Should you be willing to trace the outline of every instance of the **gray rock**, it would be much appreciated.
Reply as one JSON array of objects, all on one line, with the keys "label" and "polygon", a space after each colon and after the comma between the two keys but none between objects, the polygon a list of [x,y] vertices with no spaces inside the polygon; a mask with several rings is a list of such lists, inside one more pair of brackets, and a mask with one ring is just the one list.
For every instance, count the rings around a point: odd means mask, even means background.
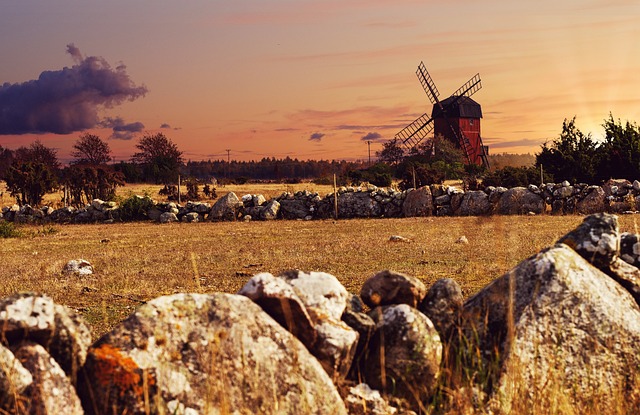
[{"label": "gray rock", "polygon": [[440,335],[441,339],[445,340],[449,339],[453,329],[458,326],[463,307],[464,300],[461,288],[452,278],[438,279],[429,289],[425,297],[419,306],[419,310],[429,318]]},{"label": "gray rock", "polygon": [[272,199],[264,206],[260,212],[260,218],[263,220],[273,220],[277,219],[278,213],[280,208],[280,204],[276,199]]},{"label": "gray rock", "polygon": [[182,216],[182,222],[190,223],[197,222],[201,222],[202,220],[202,216],[196,212],[190,212]]},{"label": "gray rock", "polygon": [[508,190],[503,193],[497,203],[495,209],[496,213],[504,215],[522,215],[531,212],[538,214],[543,213],[546,207],[544,199],[540,196],[523,187],[516,187]]},{"label": "gray rock", "polygon": [[299,200],[295,199],[292,200],[288,199],[279,199],[280,207],[280,213],[284,219],[303,219],[311,213],[303,200]]},{"label": "gray rock", "polygon": [[385,305],[402,304],[407,304],[414,308],[418,306],[425,296],[427,289],[423,282],[414,277],[387,270],[385,270],[377,273],[365,281],[361,289],[360,296],[366,305],[372,308]]},{"label": "gray rock", "polygon": [[457,212],[458,215],[463,216],[478,216],[487,215],[491,210],[491,206],[487,194],[482,191],[469,191],[464,194],[460,207]]},{"label": "gray rock", "polygon": [[420,401],[425,401],[430,398],[434,390],[440,371],[440,365],[442,357],[442,345],[438,334],[431,321],[423,314],[406,304],[375,308],[370,314],[376,323],[376,330],[370,344],[361,369],[367,384],[376,389],[413,402],[415,408],[420,406]]},{"label": "gray rock", "polygon": [[[466,346],[483,358],[481,372],[496,374],[492,382],[494,403],[501,413],[517,413],[531,406],[533,399],[540,399],[538,390],[564,391],[566,397],[572,404],[588,406],[596,396],[605,407],[614,403],[618,396],[625,396],[630,374],[640,365],[640,356],[636,351],[640,336],[640,309],[628,292],[565,245],[558,244],[522,262],[508,273],[494,281],[465,303],[462,323]],[[512,385],[521,385],[517,390]]]},{"label": "gray rock", "polygon": [[434,209],[433,200],[430,187],[424,185],[423,187],[407,192],[406,196],[402,205],[402,212],[404,217],[417,217],[432,216]]},{"label": "gray rock", "polygon": [[562,243],[573,249],[580,255],[599,269],[606,269],[614,260],[618,256],[620,249],[619,229],[617,216],[603,213],[587,216],[579,226],[559,239],[557,243]]},{"label": "gray rock", "polygon": [[588,190],[587,195],[576,203],[576,209],[577,213],[584,214],[592,214],[604,212],[606,211],[608,205],[606,201],[606,196],[604,190],[598,186],[594,186]]},{"label": "gray rock", "polygon": [[66,414],[71,415],[85,415],[82,406],[75,389],[70,380],[62,369],[40,344],[33,343],[23,343],[15,349],[15,355],[26,369],[31,373],[33,381],[23,394],[26,407],[22,413],[50,415]]},{"label": "gray rock", "polygon": [[[155,299],[142,306],[124,322],[93,345],[82,373],[85,378],[78,384],[91,386],[78,389],[82,398],[94,404],[85,408],[87,415],[98,413],[98,408],[118,408],[118,413],[124,412],[135,415],[149,413],[271,413],[296,414],[300,412],[322,414],[346,414],[345,406],[331,380],[318,362],[301,343],[246,297],[227,294],[177,294]],[[145,412],[145,400],[149,406]]]},{"label": "gray rock", "polygon": [[72,275],[83,276],[92,275],[94,271],[92,264],[88,261],[83,259],[79,259],[77,260],[71,260],[66,263],[62,269],[62,273],[66,275]]},{"label": "gray rock", "polygon": [[231,192],[216,201],[216,202],[212,207],[208,217],[211,220],[236,220],[241,212],[243,204],[233,192]]},{"label": "gray rock", "polygon": [[382,397],[379,391],[371,389],[366,383],[361,383],[353,387],[349,388],[349,395],[345,398],[345,402],[349,415],[393,415],[398,413],[396,408],[389,405]]},{"label": "gray rock", "polygon": [[159,222],[162,223],[167,223],[176,222],[179,220],[178,219],[175,213],[169,212],[163,212],[159,217]]},{"label": "gray rock", "polygon": [[640,235],[633,233],[623,232],[625,233],[620,234],[620,258],[626,262],[636,267],[640,267]]},{"label": "gray rock", "polygon": [[50,297],[27,293],[13,295],[0,300],[0,324],[3,328],[3,338],[10,344],[15,344],[20,341],[29,341],[37,343],[46,348],[51,356],[55,359],[68,376],[75,380],[76,372],[84,363],[91,340],[90,330],[77,313],[70,309],[55,303]]},{"label": "gray rock", "polygon": [[14,355],[11,351],[0,343],[0,372],[0,410],[5,411],[9,414],[16,413],[24,413],[24,408],[20,406],[21,400],[16,398],[22,396],[25,391],[33,382],[33,378],[31,374]]}]

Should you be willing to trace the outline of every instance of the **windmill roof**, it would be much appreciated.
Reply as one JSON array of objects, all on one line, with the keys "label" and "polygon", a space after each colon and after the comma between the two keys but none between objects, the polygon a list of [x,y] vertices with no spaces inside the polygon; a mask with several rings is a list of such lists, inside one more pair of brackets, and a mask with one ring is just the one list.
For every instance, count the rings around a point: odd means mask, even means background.
[{"label": "windmill roof", "polygon": [[[444,100],[440,101],[445,111],[447,117],[458,118],[482,118],[482,112],[480,104],[468,97],[464,96],[452,96]],[[432,118],[442,118],[443,116],[441,109],[437,104],[434,104],[432,112]]]}]

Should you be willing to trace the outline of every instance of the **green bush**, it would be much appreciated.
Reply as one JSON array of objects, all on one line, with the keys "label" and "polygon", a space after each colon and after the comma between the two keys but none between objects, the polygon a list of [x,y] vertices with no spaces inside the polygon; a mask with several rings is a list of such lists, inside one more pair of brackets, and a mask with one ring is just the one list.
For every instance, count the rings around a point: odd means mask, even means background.
[{"label": "green bush", "polygon": [[123,221],[130,221],[147,220],[148,218],[147,212],[154,206],[153,200],[147,195],[143,196],[133,195],[121,201],[119,210],[120,212],[120,219]]},{"label": "green bush", "polygon": [[5,238],[13,238],[20,237],[22,234],[20,230],[11,222],[10,222],[2,220],[0,222],[0,237]]}]

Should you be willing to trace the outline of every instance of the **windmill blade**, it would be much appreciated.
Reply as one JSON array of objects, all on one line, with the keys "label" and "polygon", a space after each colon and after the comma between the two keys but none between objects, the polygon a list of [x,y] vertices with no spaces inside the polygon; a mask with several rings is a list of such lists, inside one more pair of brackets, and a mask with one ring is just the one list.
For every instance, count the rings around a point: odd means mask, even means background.
[{"label": "windmill blade", "polygon": [[438,101],[439,92],[436,87],[434,82],[428,72],[423,62],[421,62],[418,67],[416,74],[421,83],[422,86],[430,100],[433,105]]},{"label": "windmill blade", "polygon": [[395,139],[401,140],[406,149],[410,150],[420,143],[433,129],[433,119],[431,118],[425,113],[395,135]]},{"label": "windmill blade", "polygon": [[452,96],[459,96],[457,97],[464,96],[469,97],[482,88],[480,76],[479,77],[479,73],[474,76],[461,87],[452,94]]}]

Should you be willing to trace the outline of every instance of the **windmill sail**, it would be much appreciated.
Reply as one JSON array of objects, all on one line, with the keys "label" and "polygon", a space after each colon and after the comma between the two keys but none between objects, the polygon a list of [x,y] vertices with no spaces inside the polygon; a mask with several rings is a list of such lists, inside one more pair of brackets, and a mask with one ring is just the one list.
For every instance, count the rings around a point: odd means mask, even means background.
[{"label": "windmill sail", "polygon": [[434,82],[428,72],[423,62],[421,62],[417,69],[416,74],[421,83],[422,86],[430,100],[433,105],[438,101],[439,92]]},{"label": "windmill sail", "polygon": [[433,119],[425,113],[395,135],[395,139],[401,140],[407,150],[410,150],[419,144],[433,129]]}]

